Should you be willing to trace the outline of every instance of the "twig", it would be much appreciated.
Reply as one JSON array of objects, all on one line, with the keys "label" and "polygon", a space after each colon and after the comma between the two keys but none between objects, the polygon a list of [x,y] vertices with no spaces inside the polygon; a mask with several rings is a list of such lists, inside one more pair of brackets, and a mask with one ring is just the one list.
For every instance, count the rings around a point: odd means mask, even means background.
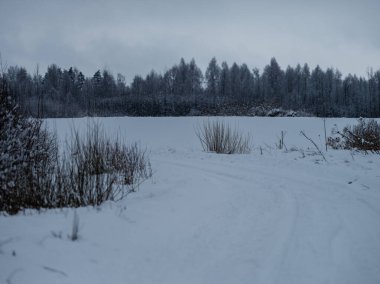
[{"label": "twig", "polygon": [[304,131],[300,131],[300,135],[301,134],[308,140],[313,144],[319,153],[323,158],[327,163],[327,161],[325,157],[322,152],[321,152],[319,148],[314,141],[305,134]]},{"label": "twig", "polygon": [[42,266],[43,269],[50,272],[56,273],[62,276],[67,277],[69,276],[63,271],[50,267],[46,266]]}]

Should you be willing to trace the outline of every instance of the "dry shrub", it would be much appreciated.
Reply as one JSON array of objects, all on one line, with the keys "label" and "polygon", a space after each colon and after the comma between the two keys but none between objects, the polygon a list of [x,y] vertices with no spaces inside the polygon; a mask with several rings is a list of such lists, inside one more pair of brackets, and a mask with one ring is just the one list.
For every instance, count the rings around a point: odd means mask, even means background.
[{"label": "dry shrub", "polygon": [[63,169],[63,183],[75,188],[75,192],[80,193],[78,197],[71,201],[75,205],[85,203],[88,205],[98,205],[107,200],[117,200],[122,198],[129,193],[135,191],[136,187],[143,181],[151,177],[152,173],[150,163],[145,150],[141,149],[136,143],[128,146],[118,141],[111,141],[105,134],[100,124],[93,122],[88,127],[87,136],[81,137],[78,131],[74,130],[69,149],[70,158],[66,157]]},{"label": "dry shrub", "polygon": [[227,124],[223,122],[217,120],[215,121],[208,121],[196,127],[196,134],[200,141],[204,150],[204,151],[208,151],[223,154],[243,154],[250,153],[251,149],[250,144],[250,136],[244,136],[237,128],[233,129]]},{"label": "dry shrub", "polygon": [[337,128],[333,129],[334,137],[329,137],[327,143],[330,146],[335,149],[355,149],[361,151],[367,152],[380,153],[380,126],[376,120],[372,119],[368,119],[360,118],[357,125],[351,126],[346,126],[341,133]]},{"label": "dry shrub", "polygon": [[145,151],[136,144],[128,146],[117,141],[115,142],[106,137],[99,124],[94,123],[89,126],[86,136],[82,138],[77,130],[73,130],[73,135],[67,151],[60,156],[56,137],[44,128],[41,120],[25,118],[20,112],[12,99],[7,96],[5,85],[0,85],[0,210],[10,214],[14,214],[25,208],[39,209],[44,208],[74,207],[92,205],[98,205],[107,200],[118,200],[135,190],[140,183],[152,175],[150,163]]}]

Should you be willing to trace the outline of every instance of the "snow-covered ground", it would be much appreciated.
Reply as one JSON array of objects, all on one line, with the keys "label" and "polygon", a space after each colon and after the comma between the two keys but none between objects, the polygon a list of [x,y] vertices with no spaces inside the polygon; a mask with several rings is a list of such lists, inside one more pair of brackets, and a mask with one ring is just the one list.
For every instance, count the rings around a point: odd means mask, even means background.
[{"label": "snow-covered ground", "polygon": [[[314,146],[298,133],[303,130],[323,149],[323,120],[314,118],[237,118],[221,118],[251,135],[255,151],[246,155],[220,155],[203,152],[193,128],[205,118],[99,118],[107,132],[114,137],[117,133],[129,142],[138,141],[149,150],[154,176],[140,186],[139,191],[116,203],[109,202],[97,208],[81,208],[76,210],[80,219],[80,239],[74,242],[69,240],[74,214],[74,209],[51,210],[38,213],[31,211],[14,216],[0,216],[0,283],[280,283],[380,283],[380,156],[330,150],[326,153],[327,162],[314,153]],[[63,141],[73,123],[79,129],[85,129],[87,118],[48,120],[49,127],[56,127],[59,138]],[[355,123],[354,119],[327,119],[328,133],[335,123],[341,128],[349,123]],[[281,131],[286,131],[285,142],[288,151],[278,150],[275,145],[278,141]]]}]

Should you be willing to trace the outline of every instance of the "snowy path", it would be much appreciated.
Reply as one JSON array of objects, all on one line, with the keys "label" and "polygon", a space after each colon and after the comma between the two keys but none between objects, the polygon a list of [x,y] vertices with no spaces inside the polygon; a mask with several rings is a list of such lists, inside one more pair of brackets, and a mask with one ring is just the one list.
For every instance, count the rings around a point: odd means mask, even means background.
[{"label": "snowy path", "polygon": [[[0,283],[240,283],[380,283],[380,155],[365,156],[341,151],[329,151],[327,156],[329,163],[321,162],[318,156],[303,156],[298,152],[285,153],[277,150],[260,155],[257,151],[249,155],[218,155],[202,152],[196,141],[185,145],[182,139],[170,146],[162,139],[150,154],[155,177],[142,185],[139,192],[118,203],[107,203],[98,208],[82,208],[77,210],[80,220],[80,241],[70,242],[67,237],[71,229],[73,210],[67,209],[7,217],[0,216]],[[138,132],[143,137],[148,134]]]},{"label": "snowy path", "polygon": [[[239,167],[219,160],[213,163],[210,158],[202,160],[201,165],[199,161],[183,162],[161,162],[170,164],[173,168],[170,172],[176,177],[183,171],[189,176],[202,177],[207,186],[197,186],[202,190],[207,189],[207,193],[199,192],[199,198],[203,198],[209,202],[204,208],[212,208],[209,214],[202,212],[202,226],[205,230],[206,240],[199,240],[204,244],[212,236],[212,246],[201,250],[200,269],[205,268],[205,283],[220,281],[224,283],[248,283],[254,279],[258,283],[357,283],[362,281],[365,274],[369,283],[377,283],[380,279],[380,244],[375,240],[380,238],[380,228],[372,226],[379,223],[380,198],[374,199],[359,192],[353,192],[346,180],[339,182],[340,177],[333,173],[329,176],[322,172],[320,176],[315,174],[315,166],[311,164],[310,169],[299,167],[295,176],[293,167],[274,174],[273,164],[247,162],[242,166],[243,161],[239,161]],[[212,259],[212,265],[206,268],[201,259]],[[194,243],[190,238],[186,243]],[[197,206],[194,211],[200,211]],[[204,195],[210,194],[210,198]]]}]

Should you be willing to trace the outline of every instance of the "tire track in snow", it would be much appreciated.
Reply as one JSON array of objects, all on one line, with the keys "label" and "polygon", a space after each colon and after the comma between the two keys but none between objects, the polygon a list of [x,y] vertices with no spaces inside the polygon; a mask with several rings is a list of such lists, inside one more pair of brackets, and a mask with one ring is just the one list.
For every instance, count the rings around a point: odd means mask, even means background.
[{"label": "tire track in snow", "polygon": [[[276,177],[274,178],[272,173],[261,171],[257,174],[256,168],[254,175],[250,170],[246,170],[244,175],[241,169],[236,169],[223,165],[223,169],[220,169],[222,165],[218,165],[219,170],[211,170],[210,167],[195,165],[191,163],[177,162],[170,162],[165,160],[160,162],[187,169],[220,182],[222,181],[227,184],[239,186],[233,190],[242,191],[241,194],[245,194],[254,193],[254,190],[259,190],[267,195],[270,195],[272,200],[278,200],[271,207],[271,211],[261,207],[259,214],[251,224],[253,228],[258,227],[261,232],[257,235],[257,230],[251,230],[252,234],[247,237],[266,247],[258,248],[261,250],[259,262],[261,266],[258,268],[252,267],[256,274],[252,276],[257,280],[272,279],[271,283],[277,282],[279,272],[286,263],[289,250],[289,244],[294,237],[298,221],[299,209],[298,201],[292,192],[289,192],[280,187],[274,188],[268,185],[276,183]],[[269,247],[267,239],[272,239]],[[265,177],[264,180],[257,179],[257,177]],[[284,182],[280,178],[278,183]],[[244,207],[238,210],[245,211]],[[266,202],[262,202],[267,205],[271,205]],[[268,227],[269,222],[272,226]]]},{"label": "tire track in snow", "polygon": [[[250,164],[245,167],[238,167],[219,161],[220,162],[202,160],[201,164],[196,161],[170,161],[161,159],[156,161],[185,169],[193,173],[189,176],[203,176],[216,182],[222,182],[236,188],[235,193],[240,194],[248,194],[252,191],[259,191],[264,192],[274,200],[278,200],[282,205],[263,218],[271,223],[271,229],[267,232],[251,238],[260,243],[260,238],[267,237],[271,240],[263,243],[266,247],[270,242],[272,247],[261,250],[258,268],[253,268],[256,274],[255,278],[258,283],[270,279],[269,283],[301,283],[305,280],[309,283],[318,283],[331,281],[331,275],[335,275],[336,279],[342,279],[342,274],[346,274],[345,278],[349,279],[357,262],[348,253],[350,246],[363,237],[359,233],[355,233],[355,228],[345,215],[349,204],[360,209],[361,215],[375,217],[380,217],[377,208],[367,201],[368,195],[353,190],[342,181],[332,179],[303,171],[296,173],[300,176],[290,175],[291,171],[275,172],[267,165]],[[256,217],[253,225],[257,225],[261,228],[268,230]],[[342,264],[342,254],[351,258]],[[270,233],[277,236],[271,237]]]}]

